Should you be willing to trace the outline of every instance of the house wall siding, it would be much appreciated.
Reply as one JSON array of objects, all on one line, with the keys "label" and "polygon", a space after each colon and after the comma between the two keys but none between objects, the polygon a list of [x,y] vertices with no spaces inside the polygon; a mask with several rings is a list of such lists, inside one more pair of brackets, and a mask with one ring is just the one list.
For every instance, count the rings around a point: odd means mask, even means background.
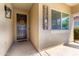
[{"label": "house wall siding", "polygon": [[[5,55],[8,50],[10,47],[13,41],[13,33],[12,29],[13,23],[13,16],[12,18],[13,10],[11,4],[8,4],[0,3],[0,55]],[[11,19],[5,18],[5,14],[4,5],[5,5],[11,9],[12,10]]]},{"label": "house wall siding", "polygon": [[[70,15],[71,11],[70,7],[64,4],[58,3],[57,4],[55,3],[46,4],[40,3],[39,6],[39,39],[40,45],[40,49],[45,49],[46,48],[55,46],[61,44],[67,43],[69,39],[70,34],[70,30],[51,30],[51,9],[53,9],[63,12],[69,13]],[[43,30],[43,24],[42,26],[43,20],[43,15],[42,10],[43,8],[42,7],[43,5],[47,5],[48,7],[48,13],[49,17],[48,15],[49,19],[48,18],[49,22],[49,29],[47,30]]]}]

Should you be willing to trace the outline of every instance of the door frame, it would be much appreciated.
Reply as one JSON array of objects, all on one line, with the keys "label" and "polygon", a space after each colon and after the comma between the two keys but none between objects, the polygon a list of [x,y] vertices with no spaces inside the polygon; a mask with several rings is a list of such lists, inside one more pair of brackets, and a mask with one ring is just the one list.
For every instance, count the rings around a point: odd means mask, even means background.
[{"label": "door frame", "polygon": [[14,15],[14,19],[15,17],[14,22],[14,33],[15,31],[14,35],[15,39],[14,37],[15,40],[13,41],[18,41],[17,38],[17,26],[16,28],[17,22],[17,14],[22,14],[28,16],[26,18],[27,26],[26,31],[27,29],[26,33],[27,31],[27,39],[25,40],[29,40],[29,19],[28,21],[29,18],[28,13],[23,13],[15,12]]},{"label": "door frame", "polygon": [[[18,31],[18,27],[17,26],[19,22],[20,20],[21,22],[21,20],[25,22],[25,28],[24,32],[25,30],[24,35],[25,33],[24,37],[20,38],[19,37],[21,36],[18,37],[19,34],[17,34],[17,41],[20,41],[27,40],[27,28],[26,30],[27,26],[27,15],[18,13],[16,15],[17,18],[16,23],[16,31]],[[22,17],[23,19],[24,20],[21,19]],[[20,30],[20,32],[21,32],[21,31]]]},{"label": "door frame", "polygon": [[79,16],[79,12],[77,12],[73,14],[73,37],[74,41],[73,39],[74,43],[77,43],[74,37],[74,31],[75,27],[74,24],[75,20],[74,22],[74,17]]}]

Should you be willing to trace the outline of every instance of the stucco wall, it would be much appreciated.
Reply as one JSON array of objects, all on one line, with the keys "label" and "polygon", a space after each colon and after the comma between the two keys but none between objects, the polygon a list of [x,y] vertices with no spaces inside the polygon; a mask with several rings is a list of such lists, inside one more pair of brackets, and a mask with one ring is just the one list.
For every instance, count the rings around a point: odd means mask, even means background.
[{"label": "stucco wall", "polygon": [[[13,21],[12,23],[13,16],[11,19],[5,18],[5,13],[4,6],[5,4],[4,3],[0,3],[0,55],[5,55],[11,45],[13,41],[13,35],[12,37],[13,31],[12,32]],[[9,6],[12,10],[12,8],[11,4],[6,4],[8,8]],[[13,13],[12,12],[12,14],[13,14]]]},{"label": "stucco wall", "polygon": [[39,26],[39,21],[38,16],[39,18],[38,13],[39,9],[37,8],[39,7],[38,4],[33,4],[33,5],[29,13],[30,13],[30,23],[29,21],[30,25],[30,39],[32,43],[38,51],[39,49],[39,36],[38,38],[39,32],[39,28],[38,30]]},{"label": "stucco wall", "polygon": [[[54,9],[62,12],[69,13],[70,15],[71,11],[70,7],[64,4],[59,3],[61,4],[58,3],[56,4],[57,3],[44,4],[40,3],[39,6],[39,39],[40,45],[40,49],[43,49],[49,47],[55,46],[63,43],[67,43],[69,39],[70,34],[70,30],[51,30],[51,9]],[[47,5],[48,6],[48,10],[49,14],[48,12],[49,17],[48,15],[49,19],[48,18],[49,21],[49,29],[47,30],[43,30],[42,25],[43,21],[42,23],[43,19],[42,7],[43,5]]]}]

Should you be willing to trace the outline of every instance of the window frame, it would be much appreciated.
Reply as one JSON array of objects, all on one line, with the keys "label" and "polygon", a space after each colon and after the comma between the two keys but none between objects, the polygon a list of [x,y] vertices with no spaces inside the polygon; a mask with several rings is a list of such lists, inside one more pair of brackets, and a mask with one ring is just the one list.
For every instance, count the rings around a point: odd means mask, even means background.
[{"label": "window frame", "polygon": [[[51,10],[51,29],[56,30],[61,30],[61,12],[55,10]],[[52,20],[53,22],[52,17],[52,12],[55,11],[59,13],[60,13],[60,18],[59,16],[60,20],[60,29],[53,29],[52,26]]]},{"label": "window frame", "polygon": [[[70,28],[70,14],[69,12],[62,11],[55,9],[50,9],[51,17],[51,25],[52,23],[52,11],[54,10],[61,13],[61,29],[52,29],[52,24],[51,26],[51,30],[61,30],[68,31]],[[69,15],[68,18],[69,16],[69,27],[68,25],[69,28],[67,29],[62,29],[62,14],[64,13]]]}]

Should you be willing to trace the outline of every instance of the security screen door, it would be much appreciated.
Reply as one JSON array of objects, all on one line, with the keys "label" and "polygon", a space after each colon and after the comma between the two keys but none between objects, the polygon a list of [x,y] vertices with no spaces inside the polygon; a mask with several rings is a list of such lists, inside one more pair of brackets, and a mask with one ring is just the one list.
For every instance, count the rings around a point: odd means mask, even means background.
[{"label": "security screen door", "polygon": [[16,14],[17,18],[17,40],[26,40],[27,36],[27,31],[26,33],[27,29],[26,31],[27,24],[27,20],[26,22],[27,19],[27,16],[23,14]]}]

